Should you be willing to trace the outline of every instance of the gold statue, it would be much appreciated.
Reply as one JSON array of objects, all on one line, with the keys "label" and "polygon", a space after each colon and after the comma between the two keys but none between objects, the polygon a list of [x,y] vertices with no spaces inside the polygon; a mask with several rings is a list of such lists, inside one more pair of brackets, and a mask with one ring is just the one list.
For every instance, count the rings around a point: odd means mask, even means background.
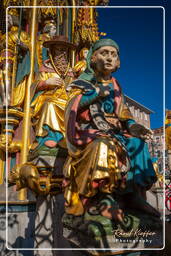
[{"label": "gold statue", "polygon": [[67,101],[67,95],[65,89],[68,84],[73,78],[73,74],[70,66],[69,57],[69,51],[75,48],[73,44],[68,41],[64,36],[55,36],[51,40],[44,42],[43,46],[49,48],[49,55],[50,59],[46,60],[40,68],[39,73],[32,87],[31,94],[32,92],[32,100],[31,107],[33,111],[33,125],[35,129],[36,141],[32,146],[32,150],[38,146],[43,145],[52,148],[59,144],[63,143],[64,139],[64,111]]},{"label": "gold statue", "polygon": [[[1,87],[0,85],[1,95],[2,105],[5,106],[11,106],[16,105],[21,101],[21,97],[23,101],[24,93],[23,91],[25,87],[22,83],[24,81],[21,81],[20,85],[16,88],[16,77],[18,62],[17,64],[18,58],[18,53],[20,49],[20,55],[22,51],[27,52],[29,49],[29,37],[27,33],[23,31],[19,32],[19,20],[17,14],[17,10],[15,13],[13,8],[8,13],[8,35],[4,34],[1,39],[0,46],[0,67]],[[6,37],[7,35],[8,45],[6,49],[6,46]],[[7,96],[6,94],[7,91]]]},{"label": "gold statue", "polygon": [[79,53],[79,60],[76,64],[73,69],[74,73],[76,73],[77,78],[85,69],[86,67],[86,59],[88,52],[88,48],[85,47],[81,49]]},{"label": "gold statue", "polygon": [[[38,63],[39,67],[42,66],[44,60],[46,60],[48,56],[47,49],[48,48],[43,47],[43,43],[48,40],[53,36],[55,36],[56,32],[56,24],[54,20],[52,19],[48,19],[44,21],[43,30],[42,28],[42,33],[38,36],[37,43],[37,51]],[[47,7],[46,9],[48,9]]]},{"label": "gold statue", "polygon": [[75,24],[75,28],[74,43],[78,44],[80,43],[82,44],[89,43],[89,44],[94,42],[99,39],[98,24],[97,26],[96,19],[96,10],[93,8],[91,8],[91,1],[86,0],[82,2],[82,6],[85,6],[85,8],[78,8],[77,17],[77,23]]},{"label": "gold statue", "polygon": [[[18,11],[14,8],[8,10],[8,34],[3,34],[0,43],[0,101],[1,121],[0,148],[6,152],[6,145],[10,152],[15,152],[19,150],[21,146],[19,142],[11,143],[14,135],[14,131],[18,125],[23,116],[21,112],[24,100],[27,79],[26,78],[30,71],[29,58],[29,47],[30,41],[29,36],[26,32],[21,30],[19,22]],[[5,113],[5,109],[6,105],[8,108],[8,125],[4,122],[6,114]],[[7,38],[7,48],[6,45],[6,36]]]},{"label": "gold statue", "polygon": [[[59,159],[57,153],[55,156],[58,162],[58,172],[55,177],[53,171],[54,165],[51,153],[54,148],[59,148],[66,151],[64,120],[64,112],[68,97],[65,89],[69,82],[70,83],[73,78],[73,74],[70,66],[69,55],[70,50],[76,47],[63,36],[54,36],[49,40],[44,42],[43,46],[49,48],[49,59],[45,60],[39,70],[39,72],[31,88],[32,98],[31,106],[32,112],[32,121],[35,132],[35,140],[31,147],[30,151],[31,161],[21,166],[15,167],[10,177],[10,183],[16,183],[18,190],[22,188],[27,187],[37,194],[44,194],[61,192],[62,186],[62,170],[59,166],[62,165],[64,160]],[[35,159],[41,159],[41,153],[43,152],[48,151],[48,157],[51,157],[51,161],[47,163],[45,155],[43,164],[46,163],[42,171],[42,166],[34,163]]]}]

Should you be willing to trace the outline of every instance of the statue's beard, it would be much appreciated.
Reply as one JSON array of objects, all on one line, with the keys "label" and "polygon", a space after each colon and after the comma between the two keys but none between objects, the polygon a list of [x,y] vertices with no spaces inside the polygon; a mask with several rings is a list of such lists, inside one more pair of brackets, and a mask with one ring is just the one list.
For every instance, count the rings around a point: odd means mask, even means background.
[{"label": "statue's beard", "polygon": [[60,73],[63,74],[66,72],[68,66],[68,62],[65,56],[63,55],[58,55],[60,56],[55,56],[54,61],[55,66]]}]

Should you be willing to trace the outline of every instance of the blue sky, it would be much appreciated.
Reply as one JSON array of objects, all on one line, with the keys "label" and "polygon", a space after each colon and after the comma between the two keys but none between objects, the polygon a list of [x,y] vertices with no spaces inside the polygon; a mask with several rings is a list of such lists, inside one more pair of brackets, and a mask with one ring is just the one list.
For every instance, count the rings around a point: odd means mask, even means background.
[{"label": "blue sky", "polygon": [[[151,128],[157,128],[163,125],[163,8],[105,8],[103,9],[98,9],[99,14],[98,19],[99,31],[108,33],[106,37],[114,39],[119,44],[120,48],[121,68],[113,75],[117,78],[121,85],[125,94],[147,107],[155,112],[155,113],[151,115]],[[171,45],[170,37],[168,32],[169,28],[170,20],[168,19],[169,5],[168,1],[134,0],[117,1],[111,0],[110,2],[110,6],[139,6],[137,5],[146,6],[164,6],[166,11],[166,89],[166,108],[171,109],[171,102],[169,102],[169,95],[171,95],[171,88],[169,73],[169,67],[171,68],[169,55],[171,57],[169,46],[169,40]]]}]

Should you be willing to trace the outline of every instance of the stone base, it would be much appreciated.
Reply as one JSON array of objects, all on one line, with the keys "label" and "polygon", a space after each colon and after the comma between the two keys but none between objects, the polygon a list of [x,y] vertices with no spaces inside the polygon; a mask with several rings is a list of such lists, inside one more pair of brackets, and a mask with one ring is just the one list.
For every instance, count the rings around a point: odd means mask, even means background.
[{"label": "stone base", "polygon": [[[122,251],[125,249],[133,249],[137,250],[142,249],[159,248],[163,248],[163,231],[162,224],[159,218],[147,215],[137,211],[131,210],[127,210],[125,213],[124,223],[117,223],[105,217],[98,215],[94,216],[87,213],[82,217],[75,217],[72,215],[64,215],[63,220],[64,229],[63,234],[65,238],[75,245],[80,248],[87,248],[88,252],[94,256],[98,249],[104,249],[97,254],[102,255],[108,252],[108,255],[112,255],[117,250]],[[113,252],[112,254],[109,253]]]},{"label": "stone base", "polygon": [[[62,224],[61,219],[64,212],[64,199],[62,194],[54,196],[49,195],[45,197],[43,196],[38,196],[37,199],[35,218],[35,231],[34,246],[35,250],[34,255],[37,256],[71,256],[70,245],[68,241],[63,237],[62,232]],[[64,248],[64,250],[58,250],[60,247],[60,249]],[[47,251],[43,250],[46,247]],[[40,249],[42,250],[36,250],[36,248]],[[65,251],[66,247],[68,250]],[[50,250],[53,248],[55,250]]]}]

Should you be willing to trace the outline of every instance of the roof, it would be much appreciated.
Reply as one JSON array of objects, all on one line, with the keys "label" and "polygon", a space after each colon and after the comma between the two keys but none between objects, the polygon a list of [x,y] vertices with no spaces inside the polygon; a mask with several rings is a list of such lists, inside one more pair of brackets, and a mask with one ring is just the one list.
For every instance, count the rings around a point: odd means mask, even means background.
[{"label": "roof", "polygon": [[141,109],[148,114],[154,113],[154,111],[146,107],[133,99],[126,95],[124,95],[126,99],[127,102],[130,102],[134,105]]},{"label": "roof", "polygon": [[154,133],[154,135],[162,133],[163,135],[164,130],[163,126],[161,127],[152,129]]}]

